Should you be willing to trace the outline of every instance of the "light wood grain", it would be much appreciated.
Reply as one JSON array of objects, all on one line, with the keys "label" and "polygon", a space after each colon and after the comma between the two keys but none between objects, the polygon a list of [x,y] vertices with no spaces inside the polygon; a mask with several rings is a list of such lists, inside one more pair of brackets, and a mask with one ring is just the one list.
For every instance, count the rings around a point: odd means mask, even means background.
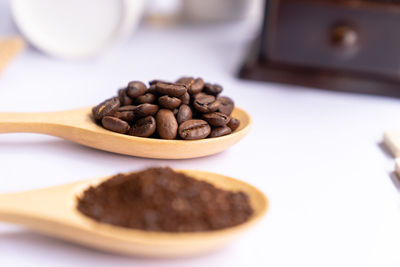
[{"label": "light wood grain", "polygon": [[220,188],[236,191],[242,191],[248,194],[250,198],[250,203],[254,210],[253,216],[246,222],[240,225],[222,230],[197,233],[172,233],[150,232],[128,229],[99,223],[81,214],[76,208],[76,199],[88,186],[99,183],[108,177],[89,180],[43,189],[18,193],[0,195],[0,220],[25,226],[38,232],[82,245],[102,250],[116,253],[150,257],[178,257],[204,253],[220,248],[234,239],[240,234],[247,230],[264,216],[268,207],[268,201],[264,194],[256,188],[244,182],[218,174],[200,171],[188,170],[179,170],[194,178],[207,181]]},{"label": "light wood grain", "polygon": [[24,40],[21,37],[17,36],[11,36],[13,37],[9,37],[1,39],[0,40],[0,72],[5,68],[12,59],[16,56],[24,49],[26,45]]},{"label": "light wood grain", "polygon": [[383,142],[388,149],[394,157],[400,157],[400,131],[387,131],[389,132],[385,132]]},{"label": "light wood grain", "polygon": [[72,110],[46,113],[0,113],[0,133],[26,132],[47,134],[59,137],[67,140],[98,149],[116,153],[149,158],[176,159],[193,158],[205,156],[218,153],[228,148],[236,143],[246,135],[250,129],[252,123],[250,117],[244,110],[237,108],[233,111],[232,116],[240,120],[241,124],[235,132],[229,135],[221,137],[187,141],[188,140],[167,140],[137,137],[115,133],[107,130],[93,122],[90,107]]}]

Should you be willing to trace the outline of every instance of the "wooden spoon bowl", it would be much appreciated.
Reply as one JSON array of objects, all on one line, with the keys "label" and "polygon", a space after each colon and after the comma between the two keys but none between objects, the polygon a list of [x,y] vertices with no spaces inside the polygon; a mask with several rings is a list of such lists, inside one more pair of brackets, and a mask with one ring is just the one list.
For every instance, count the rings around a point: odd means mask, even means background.
[{"label": "wooden spoon bowl", "polygon": [[198,140],[168,140],[138,137],[120,134],[107,130],[95,123],[91,113],[91,107],[72,110],[46,113],[0,113],[0,133],[21,132],[41,133],[59,137],[67,140],[98,149],[116,153],[147,158],[176,159],[195,158],[214,154],[223,151],[236,143],[246,135],[249,131],[252,123],[249,114],[240,108],[235,108],[231,116],[239,119],[241,123],[238,129],[231,134],[221,137]]},{"label": "wooden spoon bowl", "polygon": [[249,195],[250,203],[254,211],[249,220],[242,224],[221,230],[189,233],[175,233],[153,232],[125,228],[99,223],[83,215],[76,209],[77,199],[89,186],[99,183],[111,177],[93,179],[49,188],[25,192],[0,195],[0,220],[22,225],[41,233],[96,249],[115,253],[151,257],[178,257],[194,255],[212,251],[221,247],[228,243],[261,219],[268,209],[268,201],[264,194],[256,188],[242,181],[214,173],[190,170],[177,170],[193,178],[206,181],[221,189],[244,192]]}]

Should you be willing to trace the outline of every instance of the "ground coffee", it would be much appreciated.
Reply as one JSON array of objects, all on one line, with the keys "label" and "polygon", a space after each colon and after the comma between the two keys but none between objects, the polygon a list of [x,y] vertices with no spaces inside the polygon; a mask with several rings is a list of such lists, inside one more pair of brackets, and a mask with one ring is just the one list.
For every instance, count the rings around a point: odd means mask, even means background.
[{"label": "ground coffee", "polygon": [[95,187],[91,187],[84,192],[82,196],[78,198],[78,210],[87,216],[100,222],[130,228],[152,231],[177,232],[191,232],[217,230],[237,225],[242,223],[249,219],[253,212],[247,195],[242,192],[234,192],[218,189],[209,183],[197,180],[176,172],[169,168],[150,168],[143,171],[125,175],[121,174],[117,175]]},{"label": "ground coffee", "polygon": [[[166,139],[179,139],[192,140],[224,136],[236,130],[240,124],[239,120],[231,117],[234,106],[233,100],[229,97],[219,96],[223,89],[221,85],[206,83],[200,78],[184,77],[172,83],[164,81],[156,80],[151,81],[149,89],[144,83],[137,81],[130,82],[127,87],[119,90],[117,96],[104,101],[92,109],[94,119],[105,128],[115,132],[141,137],[150,137]],[[196,125],[201,125],[198,129]]]}]

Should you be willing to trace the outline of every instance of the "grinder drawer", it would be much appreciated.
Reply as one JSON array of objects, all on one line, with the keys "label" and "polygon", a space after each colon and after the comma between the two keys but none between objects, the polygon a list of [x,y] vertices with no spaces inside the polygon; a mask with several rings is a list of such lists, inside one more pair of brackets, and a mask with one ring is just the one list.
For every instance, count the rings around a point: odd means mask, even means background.
[{"label": "grinder drawer", "polygon": [[283,0],[274,1],[267,16],[270,23],[266,33],[268,38],[261,49],[264,55],[276,62],[285,64],[306,66],[315,68],[338,69],[344,71],[351,71],[378,74],[388,76],[398,76],[400,72],[400,5],[388,5],[384,3],[380,3],[361,1],[330,1],[302,0]]}]

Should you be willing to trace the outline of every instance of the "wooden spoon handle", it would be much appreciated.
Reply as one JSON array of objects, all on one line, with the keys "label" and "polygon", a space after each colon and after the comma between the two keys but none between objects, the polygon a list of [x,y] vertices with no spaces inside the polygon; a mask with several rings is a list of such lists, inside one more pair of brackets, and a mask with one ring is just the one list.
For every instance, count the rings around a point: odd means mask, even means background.
[{"label": "wooden spoon handle", "polygon": [[70,200],[73,201],[73,194],[70,194],[74,184],[68,186],[60,186],[35,190],[13,193],[0,194],[0,221],[5,221],[15,223],[26,224],[24,220],[42,220],[45,218],[62,216],[66,206]]},{"label": "wooden spoon handle", "polygon": [[10,113],[0,112],[0,133],[24,132],[43,133],[51,134],[52,128],[56,123],[57,125],[57,120],[60,120],[59,116],[59,112],[39,113]]},{"label": "wooden spoon handle", "polygon": [[106,135],[110,135],[110,133],[97,125],[91,117],[91,107],[87,107],[77,109],[43,113],[0,113],[0,133],[13,133],[17,132],[38,133],[50,135],[58,137],[88,146],[103,149],[102,143],[104,135],[105,134],[99,135],[99,131],[105,131]]},{"label": "wooden spoon handle", "polygon": [[53,231],[61,231],[58,226],[63,220],[54,215],[53,210],[57,211],[61,209],[52,203],[52,197],[48,198],[44,195],[38,194],[33,191],[28,192],[20,193],[4,194],[0,195],[0,221],[10,223],[17,224],[44,233],[50,233]]},{"label": "wooden spoon handle", "polygon": [[12,222],[16,222],[16,221],[20,216],[24,212],[20,212],[23,210],[23,206],[24,206],[21,198],[16,194],[4,194],[0,195],[0,221]]}]

